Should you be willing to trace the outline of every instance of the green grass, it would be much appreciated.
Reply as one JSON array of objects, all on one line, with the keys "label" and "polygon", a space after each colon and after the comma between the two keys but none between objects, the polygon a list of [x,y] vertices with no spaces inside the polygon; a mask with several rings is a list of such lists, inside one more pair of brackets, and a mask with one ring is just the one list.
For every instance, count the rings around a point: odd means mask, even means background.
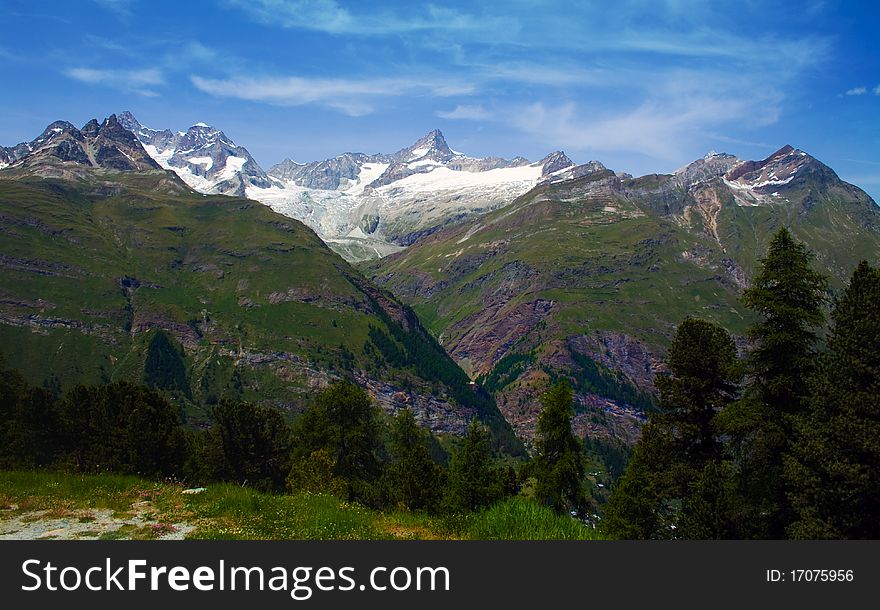
[{"label": "green grass", "polygon": [[470,518],[467,530],[467,537],[480,540],[594,540],[600,538],[595,530],[568,516],[556,514],[551,510],[525,498],[515,497],[496,504]]},{"label": "green grass", "polygon": [[[210,405],[223,395],[300,412],[310,404],[316,382],[360,372],[393,388],[410,387],[419,394],[431,394],[435,385],[412,371],[412,361],[386,366],[365,350],[370,325],[389,330],[384,315],[395,318],[401,307],[389,296],[380,308],[373,299],[375,289],[302,223],[278,214],[262,204],[235,197],[205,196],[180,189],[169,193],[162,176],[101,174],[100,181],[111,188],[96,189],[93,183],[20,177],[0,180],[0,321],[0,358],[38,386],[55,379],[65,390],[78,383],[96,384],[112,380],[141,382],[150,331],[161,327],[184,347],[190,390],[181,407],[194,422],[204,424],[210,417]],[[233,372],[241,381],[230,393]],[[213,360],[217,371],[205,366]]]},{"label": "green grass", "polygon": [[[199,539],[245,539],[268,540],[294,539],[345,540],[488,539],[594,539],[594,531],[565,515],[558,515],[524,498],[513,498],[474,515],[443,517],[400,511],[378,512],[322,494],[272,495],[230,484],[212,484],[201,494],[183,494],[183,485],[150,481],[131,476],[107,474],[90,475],[29,471],[0,471],[0,519],[40,511],[49,511],[48,516],[68,516],[84,509],[111,509],[119,518],[133,514],[133,504],[149,502],[149,515],[159,524],[186,523],[197,527],[188,537]],[[154,538],[157,526],[147,527],[124,526],[120,530],[104,533],[101,539]]]}]

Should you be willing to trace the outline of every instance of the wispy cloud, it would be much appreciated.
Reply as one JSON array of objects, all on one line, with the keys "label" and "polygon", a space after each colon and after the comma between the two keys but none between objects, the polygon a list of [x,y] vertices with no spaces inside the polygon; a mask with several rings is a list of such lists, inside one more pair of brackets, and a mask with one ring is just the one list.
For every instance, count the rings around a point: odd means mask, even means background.
[{"label": "wispy cloud", "polygon": [[22,59],[21,57],[11,52],[5,48],[0,47],[0,59],[8,61],[21,61]]},{"label": "wispy cloud", "polygon": [[861,175],[847,175],[843,177],[845,181],[858,186],[861,185],[880,185],[880,174],[865,174]]},{"label": "wispy cloud", "polygon": [[124,91],[150,97],[159,95],[152,87],[164,84],[164,78],[162,72],[155,68],[135,70],[74,68],[64,71],[67,76],[76,80],[90,84],[100,84]]},{"label": "wispy cloud", "polygon": [[845,95],[850,96],[859,96],[867,94],[867,88],[863,86],[859,87],[855,87],[850,89],[845,92]]},{"label": "wispy cloud", "polygon": [[135,0],[92,0],[97,4],[115,13],[121,17],[129,17],[132,12],[132,7]]},{"label": "wispy cloud", "polygon": [[727,136],[719,133],[710,132],[705,134],[707,137],[720,142],[753,148],[766,149],[775,149],[779,146],[761,141],[746,140]]},{"label": "wispy cloud", "polygon": [[880,96],[880,84],[878,84],[873,90],[874,95],[876,96]]},{"label": "wispy cloud", "polygon": [[306,78],[297,76],[281,77],[265,77],[239,76],[223,79],[214,79],[193,75],[190,80],[199,90],[214,95],[286,106],[297,106],[309,104],[318,104],[338,110],[351,116],[360,116],[372,113],[376,99],[405,95],[427,95],[437,97],[447,97],[472,93],[474,89],[473,85],[444,78],[435,81],[415,78],[333,79]]},{"label": "wispy cloud", "polygon": [[759,94],[747,77],[725,79],[707,74],[680,73],[676,75],[665,75],[667,83],[641,95],[635,105],[613,109],[597,109],[582,103],[568,102],[553,104],[538,102],[508,111],[508,119],[513,126],[551,144],[577,150],[611,151],[642,154],[664,161],[674,161],[688,154],[692,148],[704,145],[705,139],[729,126],[762,127],[776,122],[780,115],[781,92],[765,87]]},{"label": "wispy cloud", "polygon": [[485,120],[493,117],[492,113],[488,111],[481,105],[457,105],[452,111],[439,111],[435,114],[441,118],[455,120]]},{"label": "wispy cloud", "polygon": [[284,27],[311,30],[336,35],[348,34],[365,36],[394,35],[432,31],[448,31],[460,34],[469,32],[479,34],[515,30],[519,27],[516,20],[497,15],[476,15],[432,4],[420,5],[414,14],[405,15],[386,9],[354,13],[334,0],[227,0],[226,4],[242,10],[252,19],[262,23]]}]

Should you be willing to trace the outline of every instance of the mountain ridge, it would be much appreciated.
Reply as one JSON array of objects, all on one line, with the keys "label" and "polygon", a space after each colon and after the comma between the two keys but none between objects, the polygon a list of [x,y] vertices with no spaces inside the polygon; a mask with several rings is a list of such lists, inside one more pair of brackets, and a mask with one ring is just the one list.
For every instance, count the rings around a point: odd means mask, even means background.
[{"label": "mountain ridge", "polygon": [[[292,414],[304,409],[318,389],[337,379],[352,379],[365,387],[388,414],[409,406],[422,425],[442,434],[462,436],[474,416],[491,425],[499,445],[514,453],[522,450],[490,398],[473,390],[466,376],[425,331],[406,305],[370,282],[326,246],[311,229],[254,201],[236,197],[196,193],[172,173],[155,166],[135,137],[111,116],[102,124],[90,121],[81,131],[68,124],[58,125],[23,157],[0,171],[0,342],[5,360],[17,364],[33,383],[54,383],[67,388],[76,383],[101,383],[116,379],[143,380],[147,364],[146,354],[157,333],[165,333],[177,347],[187,378],[186,392],[172,394],[194,423],[205,423],[218,399],[228,396],[274,406]],[[115,155],[100,152],[116,139],[132,143],[150,163],[124,166]],[[70,141],[83,153],[62,158],[56,154],[61,143]]]},{"label": "mountain ridge", "polygon": [[[536,163],[519,156],[509,160],[496,157],[474,158],[451,149],[439,129],[431,130],[412,144],[388,155],[347,152],[330,159],[301,163],[288,158],[264,172],[243,146],[237,146],[220,131],[213,128],[194,126],[183,132],[160,131],[144,128],[131,113],[126,111],[119,116],[161,166],[174,171],[192,187],[207,194],[220,193],[244,196],[263,202],[282,214],[302,221],[311,227],[333,248],[350,261],[376,258],[398,250],[420,235],[450,223],[458,222],[506,204],[535,185],[575,165],[562,151],[555,151]],[[193,132],[214,134],[215,150],[209,150],[204,145],[188,146],[183,141]]]},{"label": "mountain ridge", "polygon": [[582,435],[634,439],[655,393],[652,377],[661,372],[665,350],[677,324],[689,315],[708,318],[728,328],[744,348],[750,313],[739,301],[775,228],[786,226],[816,254],[815,265],[839,288],[860,259],[880,260],[880,209],[864,191],[839,179],[832,169],[803,151],[786,145],[763,160],[748,163],[725,153],[708,155],[671,174],[630,177],[596,164],[572,178],[541,183],[509,205],[479,217],[474,222],[446,227],[387,257],[361,265],[367,274],[413,307],[429,329],[467,372],[493,389],[501,411],[528,443],[534,438],[538,398],[552,380],[566,378],[574,385],[577,405],[574,427]]}]

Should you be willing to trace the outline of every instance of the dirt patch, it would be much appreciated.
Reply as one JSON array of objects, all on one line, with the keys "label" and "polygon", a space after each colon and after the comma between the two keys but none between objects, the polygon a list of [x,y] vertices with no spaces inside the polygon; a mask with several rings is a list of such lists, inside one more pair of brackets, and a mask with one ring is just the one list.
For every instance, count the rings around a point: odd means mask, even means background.
[{"label": "dirt patch", "polygon": [[0,510],[0,540],[22,540],[55,539],[71,540],[126,539],[182,540],[190,533],[195,530],[195,526],[184,522],[172,523],[161,519],[150,501],[132,503],[131,510],[121,515],[109,509],[47,510],[20,512],[15,504]]}]

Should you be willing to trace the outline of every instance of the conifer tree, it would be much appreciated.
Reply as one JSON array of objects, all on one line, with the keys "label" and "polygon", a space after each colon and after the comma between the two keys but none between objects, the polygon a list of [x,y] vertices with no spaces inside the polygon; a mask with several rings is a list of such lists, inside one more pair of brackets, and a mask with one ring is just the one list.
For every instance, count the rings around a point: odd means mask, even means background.
[{"label": "conifer tree", "polygon": [[722,462],[722,447],[717,429],[716,416],[736,396],[736,351],[733,341],[724,329],[708,321],[688,317],[678,328],[671,344],[667,360],[669,374],[657,377],[656,384],[660,392],[660,411],[650,415],[627,469],[615,488],[606,508],[604,527],[608,535],[618,538],[670,538],[674,537],[719,538],[727,535],[721,511],[727,511],[731,504],[731,467]]},{"label": "conifer tree", "polygon": [[217,475],[225,479],[247,484],[262,490],[279,490],[284,488],[285,478],[289,474],[290,431],[280,412],[272,408],[222,399],[214,411],[215,423],[211,430],[216,449],[215,454],[219,462],[216,466]]},{"label": "conifer tree", "polygon": [[418,426],[411,409],[402,409],[395,417],[392,428],[391,449],[391,463],[387,466],[385,474],[388,497],[392,505],[401,505],[412,510],[426,509],[431,510],[437,508],[442,492],[443,468],[431,458],[427,432]]},{"label": "conifer tree", "polygon": [[319,395],[316,402],[298,422],[294,432],[294,460],[301,460],[322,449],[327,451],[334,466],[333,475],[346,481],[346,495],[348,499],[375,503],[373,485],[381,474],[381,462],[378,456],[379,446],[379,426],[375,407],[364,390],[350,382],[339,382],[329,387]]},{"label": "conifer tree", "polygon": [[742,521],[749,525],[738,537],[784,539],[786,526],[795,518],[786,497],[783,475],[784,455],[789,452],[795,420],[806,408],[807,380],[813,368],[818,340],[818,329],[823,323],[826,279],[810,267],[811,255],[803,244],[797,242],[783,227],[772,238],[768,253],[750,287],[744,292],[743,303],[761,317],[749,332],[754,348],[748,354],[745,368],[750,382],[742,398],[727,409],[722,418],[725,429],[732,439],[733,456],[737,464],[745,508],[750,515]]},{"label": "conifer tree", "polygon": [[582,512],[586,509],[586,497],[582,488],[584,473],[581,444],[573,434],[571,428],[572,404],[572,390],[566,382],[559,382],[543,395],[541,400],[543,407],[538,419],[537,430],[536,455],[534,469],[536,476],[536,497],[543,504],[552,508],[558,512],[563,512],[572,509]]},{"label": "conifer tree", "polygon": [[480,509],[490,504],[496,499],[494,491],[498,486],[493,485],[496,473],[493,465],[490,434],[484,426],[474,419],[469,426],[468,433],[461,448],[453,456],[450,466],[446,494],[444,500],[449,510],[466,512]]},{"label": "conifer tree", "polygon": [[821,359],[809,386],[812,394],[808,412],[797,419],[797,434],[786,467],[789,495],[798,518],[788,529],[789,536],[800,538],[880,539],[880,271],[863,261],[855,270],[848,287],[831,314],[833,323],[828,340],[828,351]]},{"label": "conifer tree", "polygon": [[623,474],[617,482],[603,512],[602,528],[605,535],[613,539],[669,539],[675,537],[676,517],[673,503],[679,492],[674,486],[672,473],[674,464],[672,448],[673,442],[668,429],[650,418],[643,427],[640,438],[633,450],[633,454]]}]

